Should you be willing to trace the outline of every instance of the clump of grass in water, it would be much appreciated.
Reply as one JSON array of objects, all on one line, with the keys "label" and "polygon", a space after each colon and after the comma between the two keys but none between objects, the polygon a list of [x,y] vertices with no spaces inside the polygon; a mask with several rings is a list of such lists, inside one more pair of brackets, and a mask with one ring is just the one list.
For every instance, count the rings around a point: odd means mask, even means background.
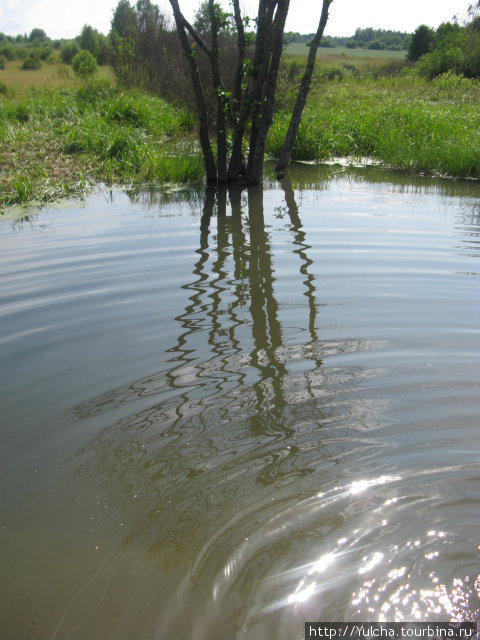
[{"label": "clump of grass in water", "polygon": [[199,182],[204,177],[204,168],[202,156],[196,155],[192,156],[185,152],[185,155],[173,156],[157,155],[153,161],[153,166],[149,165],[150,172],[146,177],[150,180],[157,178],[162,182],[171,183],[192,183]]}]

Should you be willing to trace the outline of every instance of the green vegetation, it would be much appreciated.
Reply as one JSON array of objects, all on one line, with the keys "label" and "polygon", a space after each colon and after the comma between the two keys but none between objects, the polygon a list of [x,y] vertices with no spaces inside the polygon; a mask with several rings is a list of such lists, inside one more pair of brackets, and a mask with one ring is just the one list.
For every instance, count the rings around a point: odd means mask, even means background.
[{"label": "green vegetation", "polygon": [[410,41],[407,57],[410,61],[414,62],[418,61],[420,57],[429,52],[433,46],[434,40],[434,31],[429,27],[425,25],[420,25],[415,31]]},{"label": "green vegetation", "polygon": [[61,50],[60,55],[61,61],[65,64],[71,64],[73,59],[75,55],[79,53],[80,49],[76,41],[65,44]]},{"label": "green vegetation", "polygon": [[42,64],[37,61],[57,62],[59,60],[65,64],[70,65],[75,55],[84,49],[93,55],[98,65],[103,66],[111,63],[111,47],[110,38],[100,33],[89,25],[85,25],[79,35],[74,40],[51,40],[43,29],[34,28],[28,36],[18,35],[14,37],[0,33],[0,55],[8,61],[18,60],[26,63],[22,68],[30,70],[42,68]]},{"label": "green vegetation", "polygon": [[[430,82],[411,72],[400,76],[371,78],[345,75],[342,81],[316,81],[305,110],[296,143],[293,158],[299,160],[323,160],[337,156],[370,157],[392,167],[418,172],[438,173],[463,177],[480,177],[480,115],[478,108],[480,97],[480,81],[461,78],[449,72]],[[279,152],[289,119],[288,104],[285,110],[278,113],[268,139],[267,151],[275,157]]]},{"label": "green vegetation", "polygon": [[109,39],[105,36],[89,25],[84,25],[81,33],[75,41],[78,45],[79,49],[88,51],[95,59],[98,65],[104,65],[109,63],[111,56],[111,48]]},{"label": "green vegetation", "polygon": [[37,52],[31,52],[25,59],[22,64],[21,68],[24,70],[34,70],[41,69],[43,65],[40,57]]},{"label": "green vegetation", "polygon": [[194,118],[183,109],[169,105],[157,97],[122,90],[110,84],[99,82],[74,89],[37,89],[0,96],[0,205],[37,201],[42,202],[66,196],[79,195],[98,182],[130,184],[161,183],[173,182],[182,183],[201,180],[203,173],[203,162],[196,148],[194,132]]},{"label": "green vegetation", "polygon": [[433,35],[430,50],[418,60],[421,73],[430,79],[449,71],[472,78],[480,78],[480,18],[476,18],[470,25],[463,27],[455,23],[443,23]]},{"label": "green vegetation", "polygon": [[76,75],[84,80],[94,75],[97,70],[97,63],[95,57],[87,50],[83,49],[73,57],[72,62],[72,67],[75,74]]},{"label": "green vegetation", "polygon": [[[122,90],[104,81],[76,88],[34,89],[14,92],[4,84],[0,86],[0,163],[4,172],[0,175],[0,204],[25,203],[81,194],[98,182],[130,184],[195,182],[203,179],[203,162],[196,144],[195,117],[187,111],[168,104],[160,98],[135,90]],[[298,160],[323,160],[338,156],[371,157],[389,166],[411,171],[480,177],[480,81],[462,78],[448,72],[430,82],[407,69],[403,76],[359,75],[345,69],[331,80],[319,67],[301,124],[293,157]],[[267,153],[276,158],[284,138],[290,112],[287,93],[274,121],[267,143]]]},{"label": "green vegetation", "polygon": [[[81,194],[98,182],[132,184],[200,181],[203,177],[203,162],[196,144],[195,117],[187,111],[170,105],[161,99],[137,90],[124,90],[103,82],[72,88],[13,90],[0,80],[0,162],[3,171],[0,177],[0,205],[40,201]],[[314,85],[305,110],[293,155],[295,160],[323,160],[338,156],[371,157],[389,166],[411,171],[480,177],[480,81],[463,78],[449,72],[429,82],[407,67],[403,75],[357,74],[349,68],[319,67],[315,73]],[[267,153],[276,158],[288,124],[290,110],[289,95],[286,90],[267,142]]]},{"label": "green vegetation", "polygon": [[[120,0],[113,17],[111,32],[107,38],[87,25],[74,41],[51,41],[42,29],[35,29],[27,36],[0,36],[0,206],[79,195],[99,182],[133,185],[194,182],[204,179],[204,166],[197,140],[198,133],[188,70],[177,38],[155,5],[146,0],[131,6],[128,0]],[[358,28],[353,38],[330,40],[333,45],[319,50],[311,89],[293,153],[295,160],[321,161],[337,157],[371,158],[388,166],[408,171],[480,178],[480,1],[472,8],[468,24],[445,23],[436,30],[420,25],[413,35]],[[308,37],[293,34],[284,50],[277,89],[274,121],[267,142],[266,153],[277,159],[287,129],[297,89],[304,70]],[[222,51],[228,64],[233,58],[229,46],[229,15],[220,15]],[[195,23],[206,40],[210,37],[199,10]],[[221,67],[224,78],[236,69]],[[94,69],[97,80],[86,81]],[[214,100],[206,104],[211,112],[215,107]],[[108,58],[113,61],[113,69],[104,63]],[[206,64],[200,73],[210,73]]]},{"label": "green vegetation", "polygon": [[[110,34],[111,62],[117,81],[124,86],[145,89],[161,96],[170,101],[178,101],[194,109],[195,105],[194,95],[190,87],[191,83],[189,69],[177,34],[168,23],[157,6],[147,0],[143,0],[132,6],[128,0],[120,0],[113,14]],[[205,65],[204,73],[210,73],[209,65]],[[236,60],[232,53],[229,61]],[[198,56],[197,63],[201,63],[201,56]],[[229,53],[224,46],[224,53]]]},{"label": "green vegetation", "polygon": [[[17,92],[27,90],[31,88],[61,88],[74,87],[78,86],[78,80],[74,74],[71,66],[50,59],[45,62],[40,70],[21,70],[22,62],[18,60],[7,61],[4,70],[0,70],[0,82],[8,86],[12,91]],[[114,76],[111,68],[106,66],[98,68],[96,76],[99,80],[114,82]]]}]

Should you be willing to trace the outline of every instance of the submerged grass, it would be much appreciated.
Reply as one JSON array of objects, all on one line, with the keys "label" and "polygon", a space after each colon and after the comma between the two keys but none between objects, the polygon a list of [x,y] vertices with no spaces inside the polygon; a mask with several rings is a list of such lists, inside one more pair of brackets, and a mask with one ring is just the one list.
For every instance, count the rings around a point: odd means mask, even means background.
[{"label": "submerged grass", "polygon": [[[446,74],[432,83],[410,74],[396,77],[372,78],[350,76],[342,81],[317,83],[309,98],[298,136],[293,158],[299,160],[323,160],[337,156],[358,158],[367,156],[380,161],[387,166],[418,172],[437,173],[458,177],[480,177],[480,114],[478,107],[480,96],[480,82]],[[274,157],[279,153],[289,121],[289,113],[278,113],[268,139],[267,152]]]},{"label": "submerged grass", "polygon": [[195,121],[191,114],[156,97],[137,92],[123,91],[109,83],[99,82],[75,88],[31,89],[26,92],[6,92],[0,96],[0,206],[37,201],[42,202],[67,196],[80,195],[97,182],[131,184],[199,181],[203,176],[203,163],[196,147]]}]

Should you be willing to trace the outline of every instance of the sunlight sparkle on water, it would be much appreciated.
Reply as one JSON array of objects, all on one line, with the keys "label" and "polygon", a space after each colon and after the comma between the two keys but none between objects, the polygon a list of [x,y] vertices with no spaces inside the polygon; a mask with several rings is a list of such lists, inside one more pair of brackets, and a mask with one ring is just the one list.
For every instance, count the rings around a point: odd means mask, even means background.
[{"label": "sunlight sparkle on water", "polygon": [[384,554],[380,552],[375,552],[371,558],[361,567],[360,566],[359,573],[361,574],[365,573],[369,571],[379,564],[383,559],[384,558]]},{"label": "sunlight sparkle on water", "polygon": [[301,603],[306,601],[309,597],[315,593],[316,582],[313,582],[305,588],[297,591],[289,595],[288,600],[288,604],[297,603]]},{"label": "sunlight sparkle on water", "polygon": [[315,562],[309,572],[309,574],[315,573],[319,573],[323,571],[332,564],[336,557],[336,555],[332,553],[324,554],[317,562]]},{"label": "sunlight sparkle on water", "polygon": [[360,480],[352,482],[350,486],[349,493],[352,495],[356,495],[363,492],[372,486],[376,486],[385,484],[400,480],[402,478],[398,476],[390,476],[386,475],[380,477],[369,480]]}]

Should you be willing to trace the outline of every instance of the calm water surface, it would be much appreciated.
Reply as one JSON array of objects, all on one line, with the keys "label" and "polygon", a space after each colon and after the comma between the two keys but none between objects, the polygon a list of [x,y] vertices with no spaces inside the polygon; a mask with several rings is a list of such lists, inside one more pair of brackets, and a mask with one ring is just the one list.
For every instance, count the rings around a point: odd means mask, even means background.
[{"label": "calm water surface", "polygon": [[404,178],[376,170],[306,169],[262,188],[176,195],[104,193],[72,208],[41,210],[21,219],[0,218],[0,393],[1,429],[0,568],[2,579],[0,637],[10,640],[133,640],[300,639],[305,620],[457,620],[480,616],[479,312],[480,236],[480,186],[476,183]]}]

